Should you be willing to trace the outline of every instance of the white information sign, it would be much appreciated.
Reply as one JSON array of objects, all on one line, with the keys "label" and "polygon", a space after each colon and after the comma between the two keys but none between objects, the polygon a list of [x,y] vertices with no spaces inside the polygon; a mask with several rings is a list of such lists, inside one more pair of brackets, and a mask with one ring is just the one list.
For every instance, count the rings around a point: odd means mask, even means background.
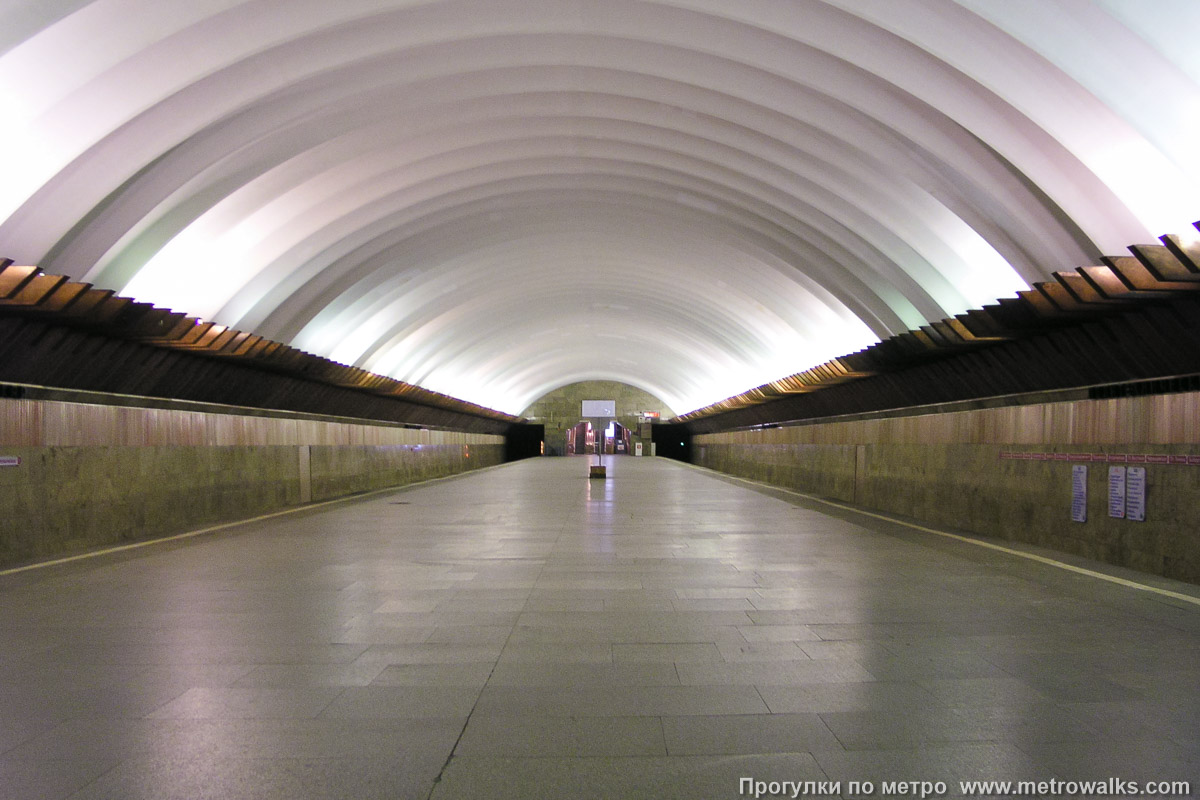
[{"label": "white information sign", "polygon": [[1109,516],[1115,518],[1126,518],[1126,478],[1127,468],[1122,466],[1111,466],[1109,470],[1108,478],[1109,494],[1108,500]]},{"label": "white information sign", "polygon": [[1127,470],[1125,508],[1126,518],[1135,521],[1145,521],[1146,499],[1145,489],[1146,483],[1146,467],[1129,467]]},{"label": "white information sign", "polygon": [[584,400],[582,403],[582,417],[587,418],[610,418],[615,416],[615,400]]},{"label": "white information sign", "polygon": [[1088,467],[1084,465],[1073,465],[1072,470],[1072,492],[1071,519],[1076,522],[1086,522],[1087,506],[1087,479]]},{"label": "white information sign", "polygon": [[7,456],[0,456],[0,467],[19,467],[21,463],[21,459],[19,457]]}]

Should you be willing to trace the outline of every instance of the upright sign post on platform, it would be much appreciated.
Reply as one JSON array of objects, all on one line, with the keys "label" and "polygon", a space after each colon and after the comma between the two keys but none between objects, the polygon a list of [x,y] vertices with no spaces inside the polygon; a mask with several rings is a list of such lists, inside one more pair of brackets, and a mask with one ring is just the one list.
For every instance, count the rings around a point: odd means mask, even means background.
[{"label": "upright sign post on platform", "polygon": [[615,409],[616,405],[614,400],[583,400],[581,413],[584,418],[592,421],[594,429],[598,438],[594,439],[597,457],[597,464],[591,466],[589,470],[589,478],[606,479],[606,469],[603,463],[603,452],[605,440],[605,431],[609,420],[614,420],[616,416]]}]

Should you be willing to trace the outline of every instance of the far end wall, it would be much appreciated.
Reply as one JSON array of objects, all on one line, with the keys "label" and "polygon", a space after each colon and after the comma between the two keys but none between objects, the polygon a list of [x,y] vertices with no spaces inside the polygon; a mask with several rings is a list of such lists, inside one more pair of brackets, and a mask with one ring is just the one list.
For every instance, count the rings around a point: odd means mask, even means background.
[{"label": "far end wall", "polygon": [[663,419],[673,417],[674,413],[663,401],[645,391],[621,382],[595,380],[573,383],[556,389],[535,401],[519,415],[533,422],[545,425],[546,455],[565,455],[566,431],[581,422],[582,400],[614,400],[616,404],[617,422],[637,434],[639,412],[658,411]]},{"label": "far end wall", "polygon": [[[836,422],[700,435],[694,439],[694,462],[712,469],[961,531],[1027,543],[1200,584],[1200,458],[1192,458],[1200,455],[1200,393],[1101,400],[1085,400]],[[1146,510],[1143,522],[1109,516],[1109,467],[1134,466],[1146,468]],[[1072,521],[1073,466],[1086,466],[1086,522]]]}]

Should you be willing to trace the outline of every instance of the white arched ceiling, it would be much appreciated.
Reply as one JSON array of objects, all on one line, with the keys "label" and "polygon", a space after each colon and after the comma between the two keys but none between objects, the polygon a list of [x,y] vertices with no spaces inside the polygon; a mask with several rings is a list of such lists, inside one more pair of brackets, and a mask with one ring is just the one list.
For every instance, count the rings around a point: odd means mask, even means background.
[{"label": "white arched ceiling", "polygon": [[686,411],[1016,291],[1057,271],[1185,227],[1200,215],[1200,67],[1190,35],[1200,27],[1200,5],[1190,0],[670,0],[11,0],[0,8],[0,254],[500,410],[517,413],[546,391],[582,379],[614,379],[635,385]]}]

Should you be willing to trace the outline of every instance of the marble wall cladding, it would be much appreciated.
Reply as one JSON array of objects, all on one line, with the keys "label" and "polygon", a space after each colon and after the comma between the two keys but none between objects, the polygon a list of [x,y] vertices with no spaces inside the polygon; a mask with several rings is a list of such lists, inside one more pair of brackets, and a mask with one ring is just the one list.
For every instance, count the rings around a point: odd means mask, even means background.
[{"label": "marble wall cladding", "polygon": [[325,500],[498,464],[503,461],[504,437],[329,421],[5,399],[0,401],[0,567],[59,557],[101,547],[161,537],[217,523],[243,519],[297,505],[306,499]]},{"label": "marble wall cladding", "polygon": [[[841,423],[696,436],[694,457],[699,464],[728,473],[928,523],[937,527],[1032,544],[1172,578],[1200,583],[1200,466],[1146,463],[1146,521],[1116,518],[1109,515],[1108,464],[1071,460],[1031,460],[1002,457],[1005,453],[1026,452],[1066,454],[1121,453],[1175,456],[1198,455],[1195,394],[1058,404],[986,411],[869,421],[873,424]],[[1072,521],[1072,467],[1087,465],[1087,521]]]},{"label": "marble wall cladding", "polygon": [[310,451],[313,501],[317,501],[440,477],[502,463],[504,458],[504,444],[473,444],[363,446],[359,447],[329,446],[311,447]]}]

